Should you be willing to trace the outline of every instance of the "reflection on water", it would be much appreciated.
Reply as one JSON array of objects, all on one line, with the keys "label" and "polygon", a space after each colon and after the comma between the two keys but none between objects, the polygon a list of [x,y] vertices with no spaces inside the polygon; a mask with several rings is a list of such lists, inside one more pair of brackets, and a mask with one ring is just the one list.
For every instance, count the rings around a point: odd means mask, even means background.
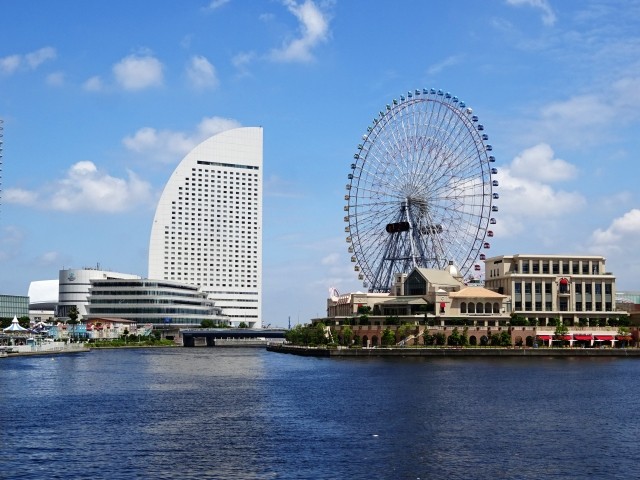
[{"label": "reflection on water", "polygon": [[11,358],[0,361],[0,413],[4,419],[0,433],[0,456],[3,460],[2,473],[10,472],[9,478],[198,478],[242,479],[287,478],[584,478],[634,478],[635,472],[633,451],[640,428],[632,413],[639,406],[640,386],[634,380],[640,367],[638,360],[614,359],[316,359],[269,353],[260,349],[182,348],[99,351],[75,355]]}]

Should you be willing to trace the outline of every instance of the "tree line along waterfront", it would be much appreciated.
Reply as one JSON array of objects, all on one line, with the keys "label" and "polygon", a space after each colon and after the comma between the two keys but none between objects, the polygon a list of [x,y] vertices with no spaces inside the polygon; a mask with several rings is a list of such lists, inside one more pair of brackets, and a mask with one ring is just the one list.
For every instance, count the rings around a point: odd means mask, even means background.
[{"label": "tree line along waterfront", "polygon": [[[578,322],[564,322],[558,318],[549,319],[544,326],[514,313],[507,322],[498,322],[482,326],[471,318],[450,318],[443,320],[424,317],[411,321],[401,321],[397,316],[377,317],[371,318],[369,307],[359,307],[357,316],[341,318],[337,321],[318,320],[310,324],[298,325],[286,332],[285,338],[288,343],[300,346],[316,346],[358,348],[375,346],[388,347],[443,347],[447,346],[466,347],[532,347],[536,346],[571,347],[629,347],[638,345],[638,327],[632,324],[628,316]],[[597,337],[609,339],[601,342]]]}]

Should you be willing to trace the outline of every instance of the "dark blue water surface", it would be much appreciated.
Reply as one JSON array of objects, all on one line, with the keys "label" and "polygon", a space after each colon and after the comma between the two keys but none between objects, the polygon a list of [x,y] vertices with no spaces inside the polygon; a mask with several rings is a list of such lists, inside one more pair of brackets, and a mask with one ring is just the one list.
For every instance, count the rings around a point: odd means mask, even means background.
[{"label": "dark blue water surface", "polygon": [[637,445],[640,438],[640,422],[636,419],[640,404],[640,359],[540,359],[536,358],[492,359],[315,359],[267,352],[261,349],[178,348],[98,351],[72,355],[0,359],[0,478],[31,479],[59,478],[118,479],[442,479],[639,478]]}]

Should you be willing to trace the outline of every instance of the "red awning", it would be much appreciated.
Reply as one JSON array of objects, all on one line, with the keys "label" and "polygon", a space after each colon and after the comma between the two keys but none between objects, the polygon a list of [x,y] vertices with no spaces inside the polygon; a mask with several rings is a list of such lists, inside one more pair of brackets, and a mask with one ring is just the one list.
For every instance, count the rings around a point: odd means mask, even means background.
[{"label": "red awning", "polygon": [[607,341],[611,341],[615,338],[611,335],[596,335],[596,340]]},{"label": "red awning", "polygon": [[542,340],[549,340],[553,337],[550,335],[538,335],[537,337]]},{"label": "red awning", "polygon": [[615,339],[620,340],[628,341],[632,340],[632,337],[630,336],[619,335],[615,337],[617,338]]},{"label": "red awning", "polygon": [[575,340],[586,341],[590,341],[594,338],[590,335],[581,335],[575,334],[574,336]]},{"label": "red awning", "polygon": [[563,340],[568,341],[572,340],[572,335],[565,335],[563,336],[558,336],[557,340]]}]

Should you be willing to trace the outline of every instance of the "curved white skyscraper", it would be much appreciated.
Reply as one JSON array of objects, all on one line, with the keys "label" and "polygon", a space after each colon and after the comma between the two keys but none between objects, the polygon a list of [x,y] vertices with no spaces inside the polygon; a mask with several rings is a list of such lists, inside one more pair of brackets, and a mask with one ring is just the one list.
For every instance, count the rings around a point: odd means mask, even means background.
[{"label": "curved white skyscraper", "polygon": [[242,321],[251,327],[261,327],[262,269],[262,187],[263,131],[261,127],[243,127],[222,132],[204,141],[187,154],[174,171],[164,189],[157,207],[151,231],[149,251],[149,278],[180,281],[189,284],[201,286],[229,318],[232,325],[237,327]]}]

